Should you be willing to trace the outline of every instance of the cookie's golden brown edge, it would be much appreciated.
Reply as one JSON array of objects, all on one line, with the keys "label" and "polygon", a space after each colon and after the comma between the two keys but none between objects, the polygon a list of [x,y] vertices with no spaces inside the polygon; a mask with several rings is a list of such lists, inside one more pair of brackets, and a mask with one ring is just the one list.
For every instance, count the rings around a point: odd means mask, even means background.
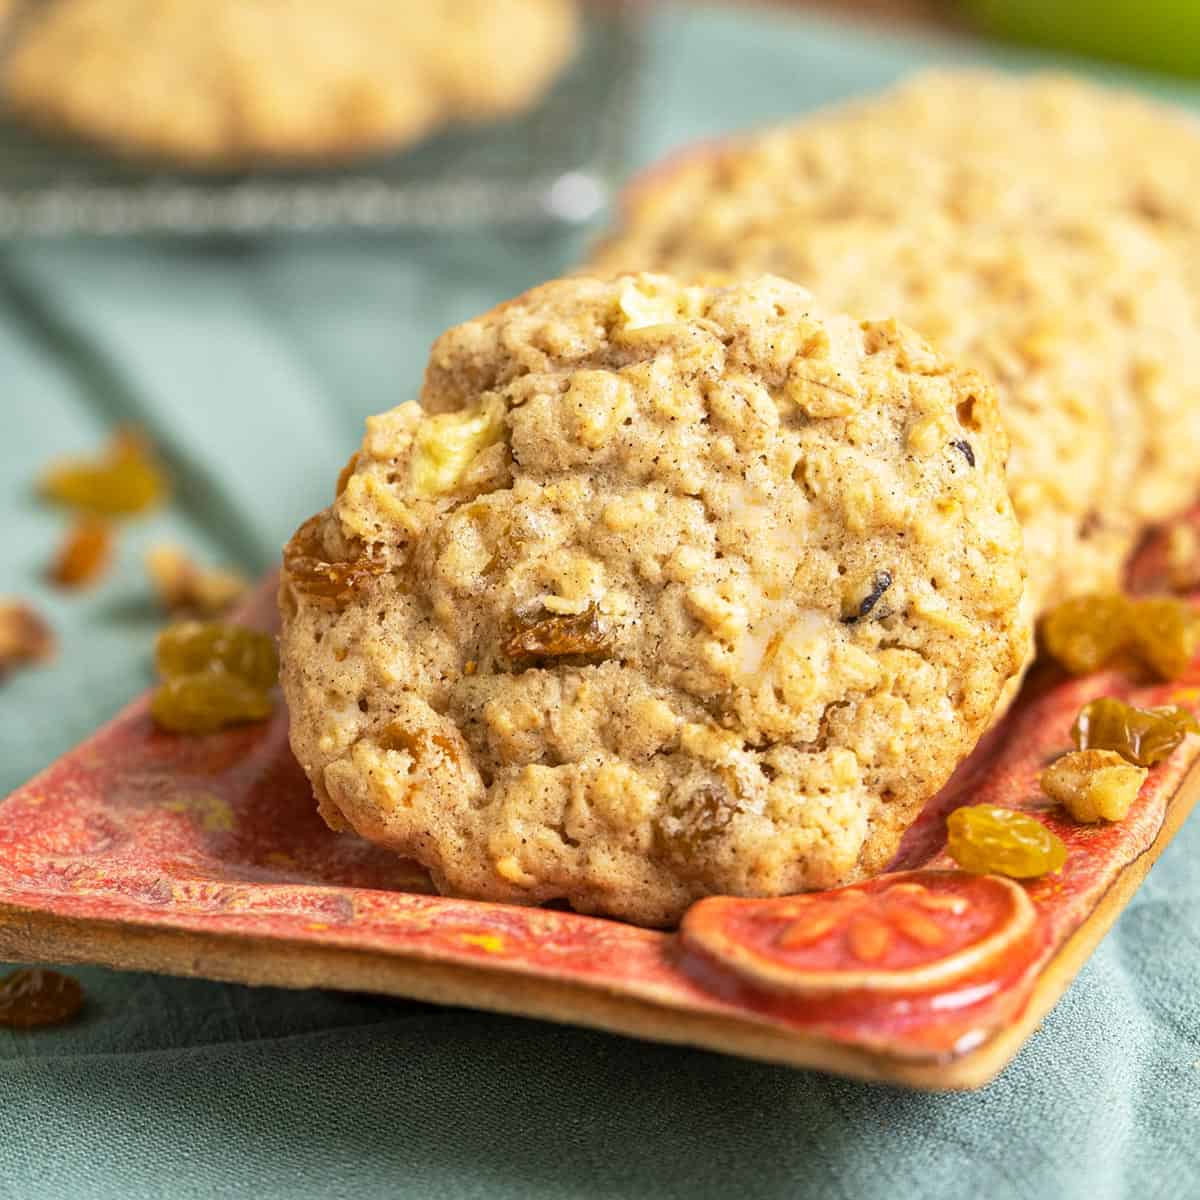
[{"label": "cookie's golden brown edge", "polygon": [[[61,72],[47,68],[45,58],[53,65],[60,24],[69,30],[80,4],[34,5],[25,0],[0,0],[0,38],[7,52],[0,73],[0,101],[31,130],[67,145],[109,155],[119,161],[148,169],[167,167],[200,175],[255,169],[330,168],[346,166],[403,152],[436,135],[459,127],[505,120],[537,104],[576,57],[582,39],[581,18],[575,0],[541,0],[528,6],[525,35],[506,72],[480,72],[446,54],[442,72],[410,79],[409,103],[395,106],[385,118],[343,122],[335,136],[319,128],[314,117],[299,133],[272,124],[256,131],[234,122],[236,137],[224,130],[215,142],[186,133],[181,136],[146,116],[162,106],[137,105],[98,110],[87,97],[82,104],[61,83]],[[226,108],[228,99],[214,89],[208,98],[214,111]],[[118,28],[113,31],[119,46],[123,41]],[[418,50],[416,62],[428,56]],[[448,94],[434,96],[439,86]]]},{"label": "cookie's golden brown edge", "polygon": [[361,991],[578,1025],[653,1041],[691,1046],[767,1062],[930,1091],[970,1090],[984,1086],[1005,1068],[1058,1001],[1200,798],[1200,764],[1186,774],[1168,803],[1163,824],[1153,843],[1126,867],[1060,950],[1042,969],[1022,1015],[973,1050],[949,1060],[915,1060],[759,1024],[753,1020],[687,1012],[609,991],[601,985],[538,981],[510,971],[430,962],[419,957],[306,944],[285,939],[259,938],[66,917],[0,902],[0,959],[85,964],[255,985]]}]

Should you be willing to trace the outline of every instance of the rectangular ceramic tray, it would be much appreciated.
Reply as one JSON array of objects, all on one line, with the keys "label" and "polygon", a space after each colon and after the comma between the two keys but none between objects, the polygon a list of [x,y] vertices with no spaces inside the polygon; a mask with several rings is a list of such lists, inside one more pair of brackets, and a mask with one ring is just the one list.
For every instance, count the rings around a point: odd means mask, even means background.
[{"label": "rectangular ceramic tray", "polygon": [[191,173],[128,163],[27,130],[0,107],[0,237],[157,234],[188,235],[241,235],[345,229],[372,231],[434,231],[487,225],[571,225],[590,220],[603,206],[623,163],[626,133],[635,96],[640,52],[640,0],[591,0],[581,5],[582,32],[578,54],[544,99],[528,112],[501,121],[453,129],[397,154],[376,156],[351,166],[208,173]]},{"label": "rectangular ceramic tray", "polygon": [[[779,900],[708,899],[693,907],[678,932],[653,931],[572,913],[437,897],[422,869],[323,824],[286,742],[286,717],[205,737],[177,737],[155,730],[143,698],[0,805],[0,959],[89,963],[257,984],[361,990],[508,1012],[922,1088],[979,1086],[1002,1068],[1057,1000],[1200,796],[1199,738],[1188,738],[1169,760],[1154,769],[1127,819],[1115,825],[1075,826],[1040,795],[1036,778],[1043,765],[1069,747],[1068,730],[1080,706],[1095,695],[1116,695],[1139,704],[1179,702],[1198,708],[1200,668],[1190,678],[1171,685],[1137,687],[1115,673],[1068,681],[1044,673],[1029,680],[1016,706],[920,816],[888,874],[859,887]],[[985,802],[1032,811],[1066,841],[1070,853],[1062,871],[1026,885],[960,873],[944,853],[944,817],[955,805]],[[266,583],[245,618],[266,629],[274,622],[274,586]],[[1154,582],[1154,547],[1141,558],[1134,582]]]}]

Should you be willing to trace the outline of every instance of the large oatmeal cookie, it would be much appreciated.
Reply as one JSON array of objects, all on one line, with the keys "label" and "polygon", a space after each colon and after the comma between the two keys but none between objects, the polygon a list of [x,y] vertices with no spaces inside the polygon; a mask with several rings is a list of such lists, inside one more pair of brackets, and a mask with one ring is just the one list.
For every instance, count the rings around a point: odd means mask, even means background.
[{"label": "large oatmeal cookie", "polygon": [[1008,479],[1029,555],[1031,603],[1039,608],[1067,595],[1112,589],[1139,529],[1188,505],[1200,484],[1200,227],[1194,201],[1200,182],[1200,139],[1193,122],[1133,96],[1058,76],[1015,78],[981,72],[927,74],[893,91],[783,127],[690,153],[651,172],[630,195],[624,227],[599,250],[593,265],[607,269],[663,269],[688,278],[776,273],[803,283],[829,304],[869,316],[894,315],[916,327],[941,350],[985,371],[996,382],[1011,444]]},{"label": "large oatmeal cookie", "polygon": [[335,160],[406,144],[449,122],[493,117],[523,108],[557,75],[574,48],[577,20],[571,0],[338,0],[54,0],[21,31],[4,72],[4,89],[9,105],[37,126],[80,137],[126,155],[167,159],[196,167],[219,168],[275,161]]},{"label": "large oatmeal cookie", "polygon": [[975,372],[954,367],[903,326],[826,314],[803,288],[769,277],[723,289],[680,286],[664,276],[554,281],[443,335],[434,346],[421,399],[374,418],[333,505],[302,528],[285,553],[282,653],[294,751],[312,781],[327,820],[422,861],[442,890],[521,904],[564,898],[577,908],[653,924],[673,922],[693,899],[715,891],[759,896],[837,885],[880,869],[920,807],[974,744],[1026,648],[1021,540],[1003,480],[1005,445],[991,388]]}]

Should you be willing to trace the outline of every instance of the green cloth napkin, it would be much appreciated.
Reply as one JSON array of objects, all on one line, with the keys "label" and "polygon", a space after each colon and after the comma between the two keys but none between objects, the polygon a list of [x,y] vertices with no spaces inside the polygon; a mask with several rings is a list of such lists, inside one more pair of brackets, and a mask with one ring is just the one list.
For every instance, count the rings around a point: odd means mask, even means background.
[{"label": "green cloth napkin", "polygon": [[[914,1094],[528,1021],[336,993],[291,993],[80,969],[90,1000],[85,1020],[66,1030],[0,1034],[0,1198],[401,1197],[888,1197],[1170,1198],[1200,1196],[1200,821],[1183,830],[1066,997],[1012,1067],[985,1092],[957,1097]],[[206,558],[257,570],[271,564],[288,532],[326,499],[367,413],[413,396],[434,334],[572,263],[581,248],[569,240],[462,237],[451,241],[322,239],[195,246],[135,243],[17,246],[0,253],[0,592],[29,596],[49,614],[62,640],[57,663],[13,676],[0,691],[0,794],[82,738],[146,684],[155,616],[139,564],[147,543],[169,536]],[[961,55],[950,46],[875,37],[832,24],[702,10],[656,17],[640,104],[639,161],[694,138],[768,119],[885,83],[914,66]],[[62,522],[31,499],[30,481],[52,455],[90,449],[118,419],[145,425],[166,450],[178,486],[174,505],[122,537],[120,569],[96,592],[66,598],[45,589],[39,575]]]}]

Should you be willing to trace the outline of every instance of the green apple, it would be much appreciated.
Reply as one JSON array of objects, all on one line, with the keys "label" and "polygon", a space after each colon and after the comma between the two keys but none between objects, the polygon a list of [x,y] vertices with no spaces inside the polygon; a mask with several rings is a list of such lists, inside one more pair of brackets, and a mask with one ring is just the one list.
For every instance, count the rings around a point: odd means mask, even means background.
[{"label": "green apple", "polygon": [[1192,76],[1200,76],[1200,4],[1195,0],[965,0],[982,25],[994,33],[1015,40]]}]

